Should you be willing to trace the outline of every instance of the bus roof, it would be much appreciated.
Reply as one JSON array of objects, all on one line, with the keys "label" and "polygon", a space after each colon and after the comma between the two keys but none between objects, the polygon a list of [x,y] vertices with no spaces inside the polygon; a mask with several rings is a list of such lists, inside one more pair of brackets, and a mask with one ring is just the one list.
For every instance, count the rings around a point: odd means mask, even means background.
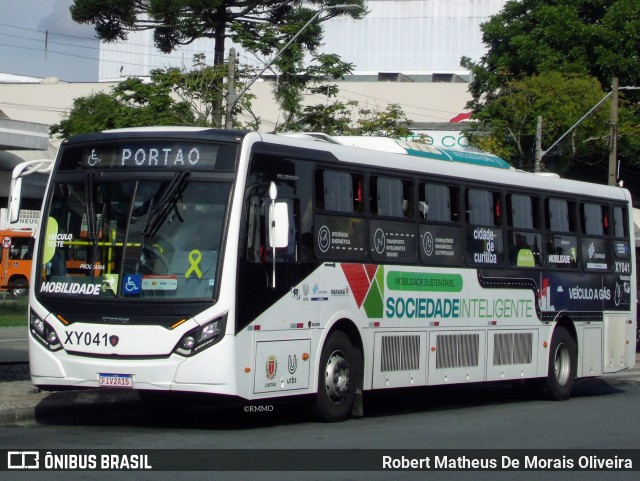
[{"label": "bus roof", "polygon": [[[451,178],[481,182],[485,180],[495,184],[509,185],[524,188],[537,188],[568,195],[576,193],[597,197],[629,201],[631,196],[626,189],[604,185],[538,175],[513,169],[500,158],[488,154],[474,153],[470,155],[448,149],[438,149],[435,155],[425,146],[411,142],[379,137],[332,137],[325,134],[316,133],[272,134],[210,128],[186,127],[146,127],[113,130],[75,136],[66,141],[71,144],[122,138],[142,138],[161,133],[163,138],[179,138],[190,137],[194,139],[233,142],[240,142],[246,138],[251,142],[264,142],[306,149],[313,149],[330,153],[338,162],[346,162],[380,168],[392,168],[419,173],[429,172]],[[359,144],[361,148],[354,148],[354,144]],[[370,146],[363,148],[364,143]]]},{"label": "bus roof", "polygon": [[354,148],[343,143],[337,144],[336,140],[342,140],[342,137],[330,137],[333,141],[316,142],[325,139],[312,135],[297,135],[287,136],[268,134],[258,134],[263,141],[290,145],[297,147],[318,148],[332,153],[339,161],[381,168],[391,168],[420,173],[429,172],[459,180],[482,181],[525,188],[541,189],[567,195],[579,193],[584,195],[625,201],[629,201],[631,197],[628,190],[603,184],[596,184],[521,171],[511,168],[489,168],[483,163],[465,163],[463,167],[459,162],[437,160],[433,157],[409,155],[405,152],[401,152],[402,146],[395,141],[396,146],[388,142],[385,149]]},{"label": "bus roof", "polygon": [[429,145],[406,140],[383,137],[361,136],[341,136],[333,138],[343,145],[392,152],[400,153],[442,161],[465,163],[476,165],[506,169],[511,169],[510,164],[499,157],[488,153],[441,148],[437,148]]}]

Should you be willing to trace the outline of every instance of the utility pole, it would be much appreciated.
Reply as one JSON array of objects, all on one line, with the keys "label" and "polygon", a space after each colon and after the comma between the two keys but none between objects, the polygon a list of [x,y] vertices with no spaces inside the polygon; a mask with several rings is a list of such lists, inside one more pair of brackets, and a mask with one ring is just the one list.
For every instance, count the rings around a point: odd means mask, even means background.
[{"label": "utility pole", "polygon": [[230,48],[229,55],[227,90],[226,100],[225,119],[225,129],[233,129],[233,118],[232,116],[234,107],[236,102],[235,85],[235,66],[236,52],[234,48]]},{"label": "utility pole", "polygon": [[542,164],[542,116],[538,116],[537,121],[536,135],[535,148],[535,165],[534,172],[538,173],[541,172]]},{"label": "utility pole", "polygon": [[610,131],[609,154],[608,185],[613,186],[617,184],[617,140],[618,118],[618,97],[619,83],[618,78],[613,78],[612,91]]}]

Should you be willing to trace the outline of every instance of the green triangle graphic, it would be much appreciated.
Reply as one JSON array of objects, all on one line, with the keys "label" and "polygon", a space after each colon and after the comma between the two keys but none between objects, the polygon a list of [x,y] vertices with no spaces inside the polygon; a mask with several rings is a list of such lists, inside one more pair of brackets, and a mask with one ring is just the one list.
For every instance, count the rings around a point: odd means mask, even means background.
[{"label": "green triangle graphic", "polygon": [[384,277],[384,268],[383,266],[379,266],[376,272],[375,278],[377,282],[381,296],[384,297],[384,284],[385,286]]},{"label": "green triangle graphic", "polygon": [[371,286],[363,304],[366,313],[368,318],[383,318],[383,302],[382,297],[378,283],[377,275]]}]

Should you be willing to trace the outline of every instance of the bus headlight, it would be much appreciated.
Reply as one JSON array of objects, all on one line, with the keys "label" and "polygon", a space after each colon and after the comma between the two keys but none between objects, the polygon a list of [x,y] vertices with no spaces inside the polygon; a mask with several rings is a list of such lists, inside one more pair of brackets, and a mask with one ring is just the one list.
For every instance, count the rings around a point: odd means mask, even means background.
[{"label": "bus headlight", "polygon": [[226,326],[226,315],[225,315],[186,333],[180,340],[174,350],[176,353],[186,357],[191,356],[215,344],[223,337]]},{"label": "bus headlight", "polygon": [[32,311],[30,311],[30,332],[35,339],[48,349],[52,351],[57,351],[63,348],[59,338],[55,330],[48,323],[41,319]]}]

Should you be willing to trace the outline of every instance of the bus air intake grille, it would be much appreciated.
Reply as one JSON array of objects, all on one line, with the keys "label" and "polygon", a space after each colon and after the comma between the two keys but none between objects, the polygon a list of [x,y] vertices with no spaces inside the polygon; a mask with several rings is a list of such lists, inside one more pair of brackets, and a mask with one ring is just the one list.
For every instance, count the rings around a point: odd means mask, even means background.
[{"label": "bus air intake grille", "polygon": [[533,333],[494,333],[494,341],[493,366],[524,364],[531,364],[532,360],[533,337]]},{"label": "bus air intake grille", "polygon": [[400,336],[382,336],[381,372],[408,371],[419,369],[420,347],[420,335],[402,335]]},{"label": "bus air intake grille", "polygon": [[464,367],[473,367],[479,365],[479,334],[443,334],[437,336],[436,345],[436,369],[444,369]]}]

